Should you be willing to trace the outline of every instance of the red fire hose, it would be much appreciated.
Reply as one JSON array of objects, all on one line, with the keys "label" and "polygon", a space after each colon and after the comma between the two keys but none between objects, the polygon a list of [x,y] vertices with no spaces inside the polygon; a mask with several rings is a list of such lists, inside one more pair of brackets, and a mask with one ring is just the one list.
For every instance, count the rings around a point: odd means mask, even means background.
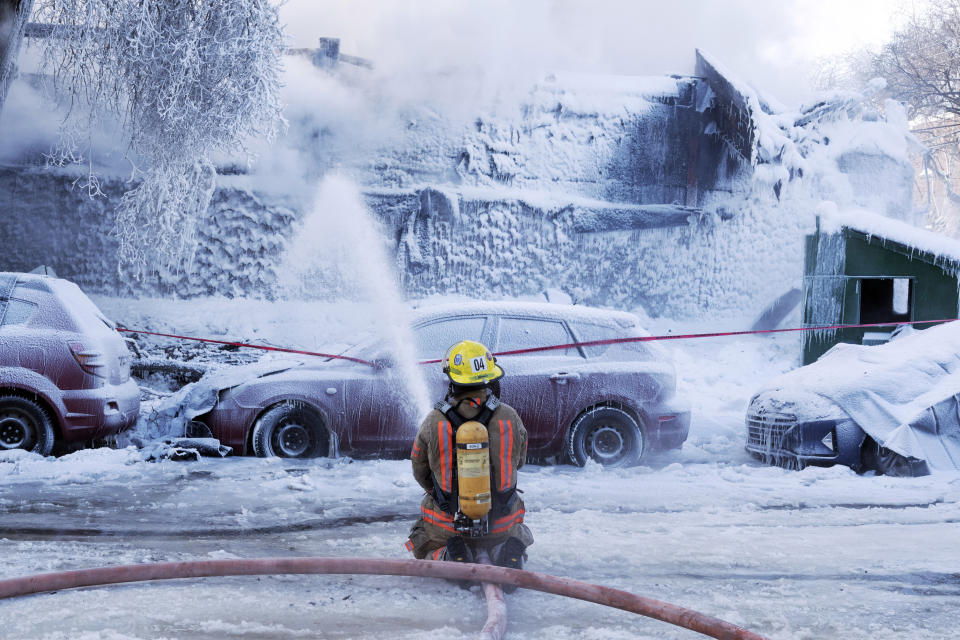
[{"label": "red fire hose", "polygon": [[[507,609],[503,592],[499,584],[495,584],[488,582],[482,582],[481,585],[487,605],[487,618],[479,636],[477,640],[502,640],[505,634],[507,625]],[[477,551],[477,562],[484,565],[492,565],[489,553],[480,547]]]},{"label": "red fire hose", "polygon": [[356,558],[291,557],[287,558],[236,559],[128,565],[59,572],[20,577],[0,581],[0,599],[36,593],[72,588],[155,580],[250,575],[303,574],[346,574],[391,575],[466,580],[497,584],[506,584],[582,600],[625,610],[692,630],[709,637],[724,640],[765,640],[762,636],[725,621],[679,606],[619,590],[560,577],[494,566],[435,561]]}]

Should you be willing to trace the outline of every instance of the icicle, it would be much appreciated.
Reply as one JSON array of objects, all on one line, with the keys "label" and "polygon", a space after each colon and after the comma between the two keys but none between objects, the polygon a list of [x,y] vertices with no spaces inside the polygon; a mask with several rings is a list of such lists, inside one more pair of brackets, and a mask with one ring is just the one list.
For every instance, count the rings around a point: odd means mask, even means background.
[{"label": "icicle", "polygon": [[[835,234],[820,233],[818,237],[817,254],[818,259],[813,276],[805,277],[805,302],[804,307],[807,311],[805,323],[814,326],[837,325],[842,319],[842,315],[846,281],[844,274],[845,266],[845,239],[841,233]],[[836,330],[825,329],[805,332],[804,337],[805,347],[811,340],[824,341],[834,338]]]}]

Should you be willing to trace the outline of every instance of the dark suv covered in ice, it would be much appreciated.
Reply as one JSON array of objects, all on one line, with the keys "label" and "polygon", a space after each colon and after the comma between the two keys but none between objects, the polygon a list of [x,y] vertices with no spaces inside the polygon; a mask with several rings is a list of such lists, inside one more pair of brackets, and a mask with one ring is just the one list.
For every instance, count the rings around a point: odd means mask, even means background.
[{"label": "dark suv covered in ice", "polygon": [[[585,346],[497,357],[505,373],[501,387],[501,399],[516,408],[528,431],[531,458],[568,460],[583,466],[589,458],[610,467],[635,463],[652,451],[681,447],[688,434],[690,418],[689,405],[676,397],[675,369],[661,348],[650,342]],[[213,410],[199,417],[217,438],[237,451],[265,456],[308,457],[320,455],[407,456],[421,417],[406,380],[411,373],[388,354],[382,342],[373,341],[347,350],[347,355],[379,363],[377,368],[352,362],[319,359],[285,365],[260,363],[243,382],[232,375],[232,388],[221,390]],[[411,324],[415,355],[419,361],[438,360],[450,346],[464,338],[482,342],[497,354],[521,349],[647,335],[633,314],[569,305],[499,302],[465,302],[417,310]],[[425,395],[434,401],[443,397],[448,383],[439,363],[416,365],[426,384]]]},{"label": "dark suv covered in ice", "polygon": [[57,443],[66,446],[115,434],[133,424],[139,415],[139,389],[130,376],[130,356],[125,341],[89,298],[74,283],[42,275],[0,272],[0,449],[23,449],[49,455]]}]

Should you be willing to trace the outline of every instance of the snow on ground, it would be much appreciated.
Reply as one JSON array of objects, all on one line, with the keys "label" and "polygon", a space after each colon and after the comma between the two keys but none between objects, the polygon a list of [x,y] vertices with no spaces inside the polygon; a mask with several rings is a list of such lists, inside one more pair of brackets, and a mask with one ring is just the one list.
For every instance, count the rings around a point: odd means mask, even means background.
[{"label": "snow on ground", "polygon": [[[797,334],[666,342],[676,361],[681,392],[694,402],[692,433],[682,450],[650,459],[646,466],[618,470],[528,465],[518,475],[536,542],[530,550],[528,569],[616,587],[713,614],[779,640],[824,638],[955,638],[959,622],[960,577],[956,572],[956,524],[960,519],[960,473],[943,473],[918,479],[858,476],[846,468],[789,471],[757,464],[742,451],[743,414],[751,393],[765,380],[795,366],[801,350]],[[403,558],[406,530],[416,516],[420,492],[405,461],[234,459],[146,463],[134,449],[82,451],[55,460],[18,452],[0,455],[0,577],[113,564],[213,558],[328,555]],[[486,615],[481,596],[439,581],[377,576],[287,576],[180,581],[67,591],[0,602],[5,635],[12,638],[126,640],[164,638],[432,638],[447,640],[476,637]],[[300,339],[299,346],[346,338],[355,326],[355,308],[317,305],[288,314],[266,302],[206,301],[197,307],[96,299],[116,319],[189,332],[216,329],[233,338]],[[521,590],[508,597],[510,638],[552,639],[691,638],[696,634],[597,605]],[[716,326],[677,325],[660,319],[648,328],[655,334],[716,330]],[[309,322],[293,326],[293,317],[307,317]]]}]

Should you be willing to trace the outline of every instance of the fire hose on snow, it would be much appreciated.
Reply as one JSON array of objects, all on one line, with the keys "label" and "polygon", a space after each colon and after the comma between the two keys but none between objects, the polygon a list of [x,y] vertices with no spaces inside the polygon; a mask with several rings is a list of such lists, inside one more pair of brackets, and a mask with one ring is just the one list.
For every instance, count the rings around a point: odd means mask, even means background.
[{"label": "fire hose on snow", "polygon": [[[507,628],[507,609],[503,592],[499,584],[495,584],[488,582],[482,582],[481,585],[487,605],[487,618],[479,636],[478,640],[502,640]],[[487,550],[479,549],[476,560],[482,565],[493,565]]]},{"label": "fire hose on snow", "polygon": [[762,636],[726,621],[669,603],[607,587],[549,575],[482,564],[471,564],[439,561],[325,557],[289,557],[281,558],[231,559],[116,566],[50,573],[0,580],[0,599],[72,588],[158,580],[251,575],[331,574],[386,575],[436,578],[482,582],[488,599],[488,619],[481,636],[491,640],[501,637],[506,625],[506,608],[497,585],[509,585],[582,600],[620,609],[682,627],[719,640],[765,640]]}]

